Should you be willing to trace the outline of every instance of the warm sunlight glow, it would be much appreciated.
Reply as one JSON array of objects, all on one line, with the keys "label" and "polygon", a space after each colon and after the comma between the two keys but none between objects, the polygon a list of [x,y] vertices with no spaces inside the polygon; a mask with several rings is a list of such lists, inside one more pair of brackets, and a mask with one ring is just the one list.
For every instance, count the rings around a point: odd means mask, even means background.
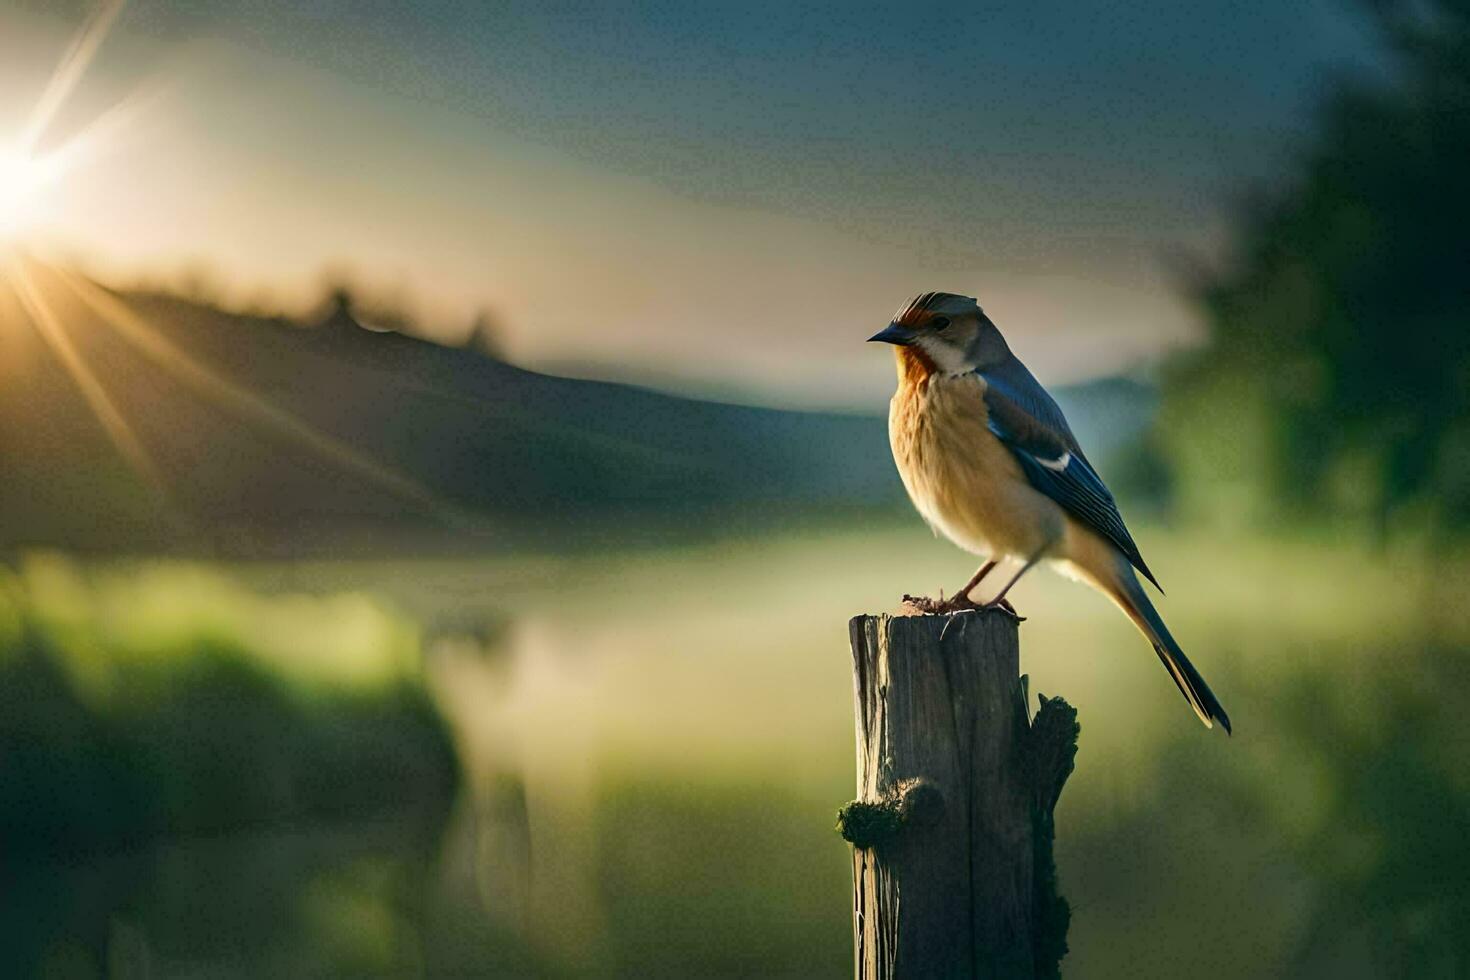
[{"label": "warm sunlight glow", "polygon": [[44,192],[56,175],[54,166],[45,159],[12,149],[0,146],[0,240],[13,238],[33,226],[41,216]]},{"label": "warm sunlight glow", "polygon": [[12,142],[0,143],[0,244],[13,243],[44,219],[45,192],[87,151],[131,119],[140,102],[135,94],[96,118],[66,140],[43,154],[36,151],[54,118],[81,81],[120,12],[126,0],[101,0],[68,46],[34,108],[23,131]]}]

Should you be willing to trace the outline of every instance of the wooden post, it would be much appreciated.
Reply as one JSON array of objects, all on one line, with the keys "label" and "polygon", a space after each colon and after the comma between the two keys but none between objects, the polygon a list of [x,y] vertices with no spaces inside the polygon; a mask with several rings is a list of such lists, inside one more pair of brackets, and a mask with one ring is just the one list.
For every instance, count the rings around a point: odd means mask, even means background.
[{"label": "wooden post", "polygon": [[1028,719],[1025,678],[1019,676],[1018,619],[999,610],[943,615],[858,616],[850,624],[855,674],[858,798],[839,811],[838,830],[853,844],[855,974],[861,980],[931,977],[1036,978],[1058,977],[1069,916],[1068,904],[1057,894],[1051,856],[1053,807],[1073,766],[1078,728],[1075,711],[1062,700],[1042,697],[1035,721]]}]

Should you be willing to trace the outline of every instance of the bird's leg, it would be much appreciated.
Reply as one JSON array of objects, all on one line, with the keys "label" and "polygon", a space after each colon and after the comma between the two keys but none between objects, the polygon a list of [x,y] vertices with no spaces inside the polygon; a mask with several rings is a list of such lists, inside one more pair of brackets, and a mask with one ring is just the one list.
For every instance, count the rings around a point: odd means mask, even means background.
[{"label": "bird's leg", "polygon": [[993,559],[986,562],[974,575],[954,596],[951,601],[955,603],[970,603],[970,593],[999,562]]},{"label": "bird's leg", "polygon": [[964,611],[971,611],[981,608],[969,594],[992,569],[998,564],[998,560],[990,560],[983,565],[964,587],[947,600],[942,591],[938,600],[926,597],[904,596],[904,602],[924,612],[932,614],[949,614]]},{"label": "bird's leg", "polygon": [[1016,611],[1006,598],[1007,593],[1019,581],[1022,576],[1040,560],[1041,552],[1027,560],[1024,564],[994,598],[983,604],[982,608],[1002,608],[1015,615]]}]

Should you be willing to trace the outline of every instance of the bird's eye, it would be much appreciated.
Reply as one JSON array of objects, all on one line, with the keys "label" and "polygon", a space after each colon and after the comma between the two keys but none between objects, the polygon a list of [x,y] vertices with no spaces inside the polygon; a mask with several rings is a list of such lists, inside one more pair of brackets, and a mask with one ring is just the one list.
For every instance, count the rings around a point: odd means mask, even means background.
[{"label": "bird's eye", "polygon": [[940,316],[932,320],[930,325],[933,329],[942,331],[948,327],[951,322],[948,317]]}]

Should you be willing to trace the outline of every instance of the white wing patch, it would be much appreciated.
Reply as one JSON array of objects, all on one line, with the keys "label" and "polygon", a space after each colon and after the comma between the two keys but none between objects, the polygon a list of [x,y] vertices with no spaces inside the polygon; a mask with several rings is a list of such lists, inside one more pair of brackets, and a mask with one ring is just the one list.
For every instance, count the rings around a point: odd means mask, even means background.
[{"label": "white wing patch", "polygon": [[1061,456],[1054,460],[1049,460],[1033,456],[1039,464],[1046,468],[1055,472],[1065,472],[1072,459],[1072,455],[1069,451],[1065,451]]}]

